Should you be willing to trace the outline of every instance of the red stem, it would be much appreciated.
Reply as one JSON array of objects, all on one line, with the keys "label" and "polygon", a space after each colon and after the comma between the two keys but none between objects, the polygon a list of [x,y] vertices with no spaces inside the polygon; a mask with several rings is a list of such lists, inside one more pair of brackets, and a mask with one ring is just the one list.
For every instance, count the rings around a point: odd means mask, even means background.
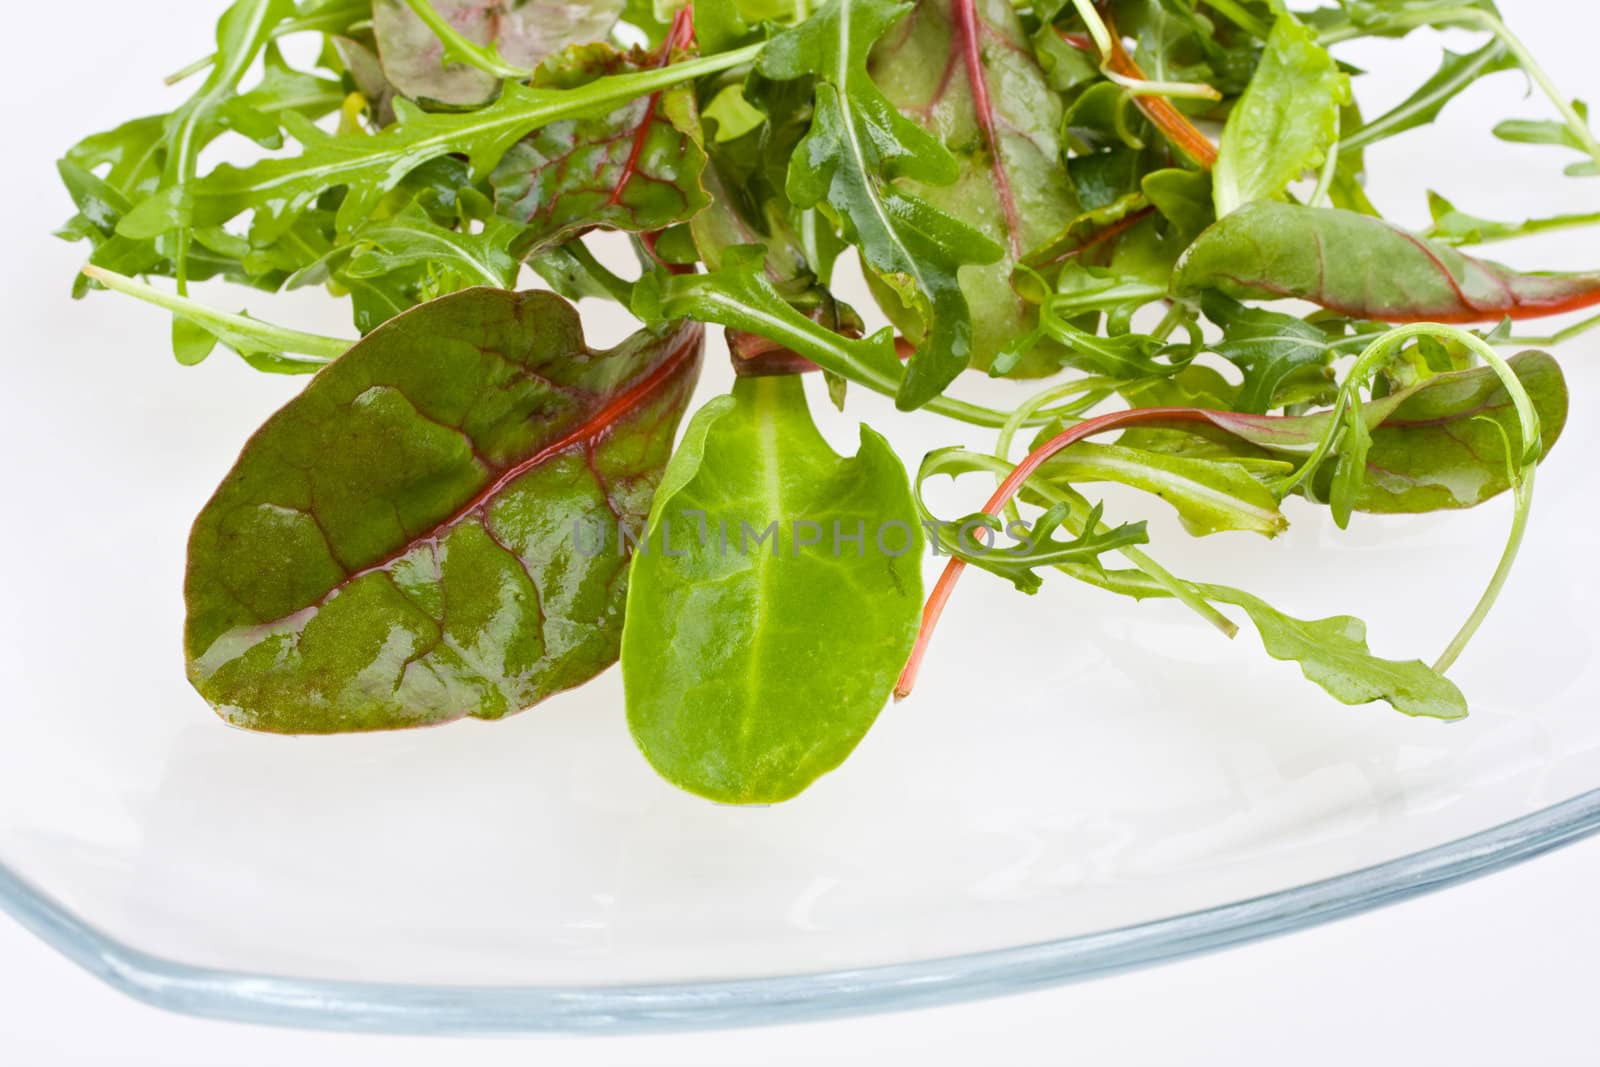
[{"label": "red stem", "polygon": [[[1151,96],[1134,96],[1134,102],[1145,117],[1160,129],[1169,142],[1202,169],[1211,170],[1217,159],[1217,149],[1188,119],[1184,114],[1164,98]],[[1111,38],[1111,55],[1102,58],[1109,69],[1122,76],[1142,81],[1147,80],[1145,74],[1125,49],[1110,14],[1102,10],[1102,16]],[[1088,51],[1094,43],[1081,35],[1064,33],[1058,29],[1058,34],[1073,47]]]},{"label": "red stem", "polygon": [[979,38],[980,27],[974,0],[954,0],[953,19],[962,40],[964,64],[966,68],[978,125],[983,134],[991,158],[990,163],[997,196],[1005,215],[1013,256],[1020,257],[1023,251],[1020,214],[1001,155],[1000,143],[988,86],[984,75]]},{"label": "red stem", "polygon": [[[1088,419],[1063,431],[1029,454],[1002,482],[983,508],[985,514],[998,519],[1000,511],[1040,467],[1059,452],[1091,436],[1137,424],[1156,422],[1174,423],[1211,421],[1221,413],[1201,409],[1171,407],[1133,409],[1114,412]],[[902,699],[911,693],[933,632],[967,562],[954,556],[949,561],[926,602],[919,631],[907,662],[896,684],[895,699]]]}]

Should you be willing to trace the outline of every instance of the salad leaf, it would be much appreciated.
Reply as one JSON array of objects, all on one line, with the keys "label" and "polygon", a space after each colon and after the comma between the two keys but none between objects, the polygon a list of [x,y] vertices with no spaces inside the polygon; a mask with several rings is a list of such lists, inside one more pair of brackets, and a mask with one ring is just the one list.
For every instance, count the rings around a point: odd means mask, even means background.
[{"label": "salad leaf", "polygon": [[1315,621],[1303,621],[1284,614],[1256,596],[1226,586],[1206,585],[1200,587],[1209,598],[1242,607],[1257,629],[1267,653],[1277,659],[1298,662],[1306,676],[1343,704],[1358,705],[1384,700],[1404,714],[1450,720],[1465,718],[1469,710],[1465,698],[1454,684],[1420,660],[1394,661],[1373,656],[1367,645],[1365,623],[1351,616],[1337,616]]},{"label": "salad leaf", "polygon": [[[488,46],[505,65],[529,69],[567,45],[604,40],[623,10],[624,0],[586,0],[582,3],[540,0],[426,0],[438,17],[472,45]],[[480,104],[492,97],[502,80],[497,74],[448,56],[446,45],[407,0],[373,0],[372,25],[387,80],[406,97],[457,106]]]},{"label": "salad leaf", "polygon": [[[923,0],[873,49],[869,64],[870,75],[893,105],[942,142],[960,164],[955,182],[937,185],[904,179],[900,185],[938,209],[976,229],[1005,252],[994,262],[962,267],[958,278],[972,316],[974,339],[971,366],[985,370],[1009,338],[1035,328],[1038,312],[1011,289],[1010,278],[1015,263],[1071,223],[1078,212],[1057,139],[1064,109],[1031,55],[1019,18],[1009,0]],[[1023,365],[1023,373],[1052,372],[1060,363],[1060,353],[1042,344]],[[906,332],[916,334],[920,327],[914,315],[894,315],[906,306],[891,297],[881,302]]]},{"label": "salad leaf", "polygon": [[1227,118],[1213,175],[1216,210],[1219,218],[1255,200],[1283,198],[1290,183],[1321,165],[1338,135],[1340,107],[1349,101],[1348,78],[1307,28],[1286,12],[1277,18],[1254,78]]},{"label": "salad leaf", "polygon": [[[692,90],[679,86],[638,97],[603,116],[565,119],[542,127],[509,148],[490,177],[500,212],[525,226],[517,248],[531,249],[595,226],[636,231],[658,230],[689,219],[708,204],[701,177],[705,162]],[[658,67],[661,60],[641,52],[622,53],[602,44],[570,49],[539,68],[532,83],[537,88],[561,91],[592,83],[597,78]]]},{"label": "salad leaf", "polygon": [[253,212],[252,236],[262,241],[283,231],[320,196],[339,187],[346,189],[335,216],[339,230],[349,231],[366,218],[385,195],[422,164],[456,153],[465,156],[475,174],[487,174],[510,147],[536,128],[636,98],[750,58],[755,49],[745,49],[652,69],[606,76],[572,89],[550,89],[508,84],[497,101],[473,112],[427,114],[405,100],[396,100],[397,122],[373,137],[330,135],[288,114],[285,125],[303,146],[301,155],[266,159],[242,168],[225,163],[180,193],[171,190],[140,202],[119,224],[118,232],[133,237],[154,237],[185,225],[220,225],[247,211]]},{"label": "salad leaf", "polygon": [[1431,241],[1454,246],[1478,245],[1558,230],[1600,225],[1600,212],[1571,214],[1512,222],[1493,221],[1463,212],[1440,194],[1429,191],[1429,205],[1433,223],[1424,236]]},{"label": "salad leaf", "polygon": [[1356,154],[1375,143],[1433,122],[1451,100],[1486,75],[1516,67],[1518,62],[1502,40],[1495,38],[1473,52],[1462,54],[1445,50],[1439,69],[1400,104],[1362,125],[1341,135],[1339,149],[1341,155]]},{"label": "salad leaf", "polygon": [[1262,201],[1251,204],[1213,224],[1188,250],[1173,277],[1173,292],[1183,296],[1214,288],[1237,299],[1301,298],[1347,316],[1399,323],[1430,321],[1445,323],[1491,322],[1556,314],[1600,303],[1600,273],[1523,273],[1434,244],[1386,221],[1347,211]]},{"label": "salad leaf", "polygon": [[756,68],[764,77],[781,80],[815,77],[815,107],[811,127],[790,161],[787,196],[800,209],[827,203],[868,266],[923,323],[926,331],[907,367],[896,401],[902,409],[918,408],[944,389],[973,359],[975,340],[969,305],[957,276],[962,265],[998,262],[1004,250],[978,230],[931,205],[894,180],[900,177],[936,187],[957,181],[960,171],[955,159],[940,141],[901,114],[872,80],[866,65],[871,46],[911,8],[891,0],[831,0],[809,18],[768,41]]},{"label": "salad leaf", "polygon": [[295,734],[369,730],[510,714],[595,675],[617,656],[629,556],[619,536],[589,551],[578,530],[642,522],[697,373],[702,329],[691,322],[644,330],[612,350],[597,352],[584,347],[575,311],[557,296],[479,288],[445,297],[394,318],[329,366],[257,432],[196,522],[188,550],[186,649],[192,683],[232,724]]},{"label": "salad leaf", "polygon": [[740,378],[731,397],[717,398],[696,414],[662,481],[650,518],[648,544],[634,559],[621,649],[629,726],[644,755],[664,778],[683,789],[725,803],[770,803],[790,798],[842,761],[858,744],[887,700],[916,632],[921,603],[922,531],[903,467],[883,439],[863,425],[859,450],[852,459],[835,455],[810,421],[798,376]]}]

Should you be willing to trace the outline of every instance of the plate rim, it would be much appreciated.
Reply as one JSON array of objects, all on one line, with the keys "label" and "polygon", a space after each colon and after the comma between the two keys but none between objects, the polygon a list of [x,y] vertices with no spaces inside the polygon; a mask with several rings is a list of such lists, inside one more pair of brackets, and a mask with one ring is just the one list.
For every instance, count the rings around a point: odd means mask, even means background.
[{"label": "plate rim", "polygon": [[664,983],[572,986],[439,986],[302,978],[191,965],[136,949],[99,929],[0,862],[0,910],[106,985],[151,1006],[197,1017],[301,1029],[413,1035],[531,1035],[701,1030],[794,1023],[938,1006],[1056,986],[1205,954],[1352,916],[1490,874],[1600,833],[1600,787],[1495,826],[1381,863],[1256,897],[1109,930],[1022,945],[910,962],[769,977]]}]

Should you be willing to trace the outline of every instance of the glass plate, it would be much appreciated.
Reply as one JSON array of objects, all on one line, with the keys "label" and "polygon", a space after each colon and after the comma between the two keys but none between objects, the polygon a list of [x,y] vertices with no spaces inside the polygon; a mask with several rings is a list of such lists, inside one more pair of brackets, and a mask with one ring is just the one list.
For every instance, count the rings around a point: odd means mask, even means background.
[{"label": "glass plate", "polygon": [[[1591,337],[1563,349],[1576,412],[1541,481],[1524,553],[1501,604],[1456,670],[1474,715],[1451,725],[1333,703],[1244,634],[1231,644],[1172,604],[1126,602],[1059,580],[1031,599],[980,573],[958,590],[914,699],[888,709],[853,758],[795,802],[767,809],[721,808],[672,791],[638,757],[623,723],[616,672],[517,717],[409,733],[316,739],[257,736],[223,727],[185,683],[179,652],[186,528],[250,431],[300,383],[253,374],[224,352],[189,370],[170,361],[163,315],[108,293],[74,305],[64,293],[80,252],[43,234],[65,209],[48,162],[74,133],[168,106],[132,7],[97,3],[73,68],[40,58],[4,75],[30,78],[5,189],[10,203],[48,205],[14,231],[4,299],[12,334],[0,375],[8,474],[0,632],[0,904],[94,974],[143,999],[178,1010],[261,1022],[398,1031],[608,1030],[784,1021],[1005,993],[1208,950],[1362,910],[1520,860],[1600,828],[1600,720],[1595,719],[1598,519],[1591,474],[1600,427],[1586,403],[1600,383],[1600,345]],[[1503,500],[1458,516],[1356,521],[1340,534],[1318,509],[1290,504],[1295,529],[1274,543],[1239,535],[1193,540],[1156,512],[1153,552],[1181,574],[1238,583],[1305,618],[1348,612],[1368,619],[1374,649],[1393,657],[1433,656],[1473,604],[1499,553],[1510,509]],[[1481,117],[1527,111],[1510,76],[1432,129],[1371,153],[1381,204],[1416,209],[1429,174],[1404,162],[1469,151],[1482,165],[1451,174],[1448,192],[1468,209],[1507,217],[1581,210],[1589,193],[1547,153],[1491,143]],[[853,389],[845,416],[815,405],[835,447],[853,452],[857,419],[874,420],[909,461],[936,445],[990,440],[931,416],[891,417],[887,402]],[[348,332],[341,310],[314,291],[271,301],[248,294],[251,310],[316,331]],[[1582,235],[1505,250],[1512,262],[1551,267],[1595,266]],[[1438,54],[1419,40],[1413,58],[1350,56],[1369,70],[1393,71],[1396,97]],[[1580,43],[1533,40],[1560,78],[1587,74]],[[965,481],[940,499],[950,515],[972,511],[986,486]],[[974,379],[961,395],[1004,403],[1020,391]],[[626,330],[620,315],[586,310],[601,342]],[[713,351],[701,395],[726,387],[722,358]],[[200,297],[237,308],[241,292],[202,286]],[[1110,512],[1128,514],[1129,496],[1107,492]],[[195,4],[195,48],[204,48],[203,4]]]}]

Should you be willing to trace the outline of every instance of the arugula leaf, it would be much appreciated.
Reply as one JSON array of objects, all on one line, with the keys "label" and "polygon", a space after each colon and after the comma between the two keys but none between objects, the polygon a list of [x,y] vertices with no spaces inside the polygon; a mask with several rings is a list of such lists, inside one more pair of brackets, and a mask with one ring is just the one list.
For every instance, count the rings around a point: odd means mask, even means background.
[{"label": "arugula leaf", "polygon": [[857,245],[866,264],[924,324],[926,332],[908,366],[896,400],[901,409],[919,408],[943,390],[970,362],[976,347],[969,305],[957,278],[960,266],[998,261],[1004,250],[979,231],[941,211],[892,180],[903,177],[927,185],[949,185],[960,176],[956,160],[938,140],[902,115],[875,85],[866,67],[872,44],[911,9],[891,0],[831,0],[810,18],[770,40],[756,67],[764,77],[781,80],[816,77],[812,126],[789,162],[788,196],[798,208],[827,204],[837,215],[847,238]]},{"label": "arugula leaf", "polygon": [[1433,223],[1423,236],[1431,241],[1454,246],[1478,245],[1558,230],[1600,225],[1600,212],[1528,219],[1518,222],[1493,221],[1463,212],[1438,193],[1429,191],[1429,205]]},{"label": "arugula leaf", "polygon": [[1454,720],[1468,716],[1467,701],[1454,684],[1420,660],[1394,661],[1373,656],[1367,645],[1365,623],[1351,616],[1337,616],[1315,621],[1305,621],[1286,615],[1257,597],[1237,589],[1216,585],[1199,585],[1202,592],[1211,599],[1242,607],[1257,629],[1267,653],[1277,659],[1298,662],[1305,676],[1345,705],[1359,705],[1383,700],[1405,715]]},{"label": "arugula leaf", "polygon": [[[872,77],[893,105],[943,142],[959,163],[958,179],[947,185],[904,180],[899,184],[934,207],[975,228],[1005,251],[995,262],[963,267],[958,278],[972,315],[974,338],[971,366],[984,370],[1010,338],[1035,327],[1038,313],[1012,290],[1009,278],[1017,261],[1065,227],[1078,214],[1057,135],[1063,107],[1031,56],[1020,20],[1008,0],[924,0],[873,49],[868,66]],[[1042,344],[1020,369],[1025,374],[1049,373],[1058,367],[1062,353]],[[880,302],[907,333],[919,332],[915,315],[895,315],[903,306],[891,296]]]},{"label": "arugula leaf", "polygon": [[[427,0],[436,15],[473,46],[485,46],[504,66],[528,69],[568,45],[604,40],[624,8],[624,0],[587,0],[580,4],[551,0]],[[453,53],[407,0],[374,0],[372,15],[373,30],[388,81],[407,97],[456,106],[481,104],[494,95],[506,73],[483,70]]]},{"label": "arugula leaf", "polygon": [[1451,100],[1486,75],[1518,67],[1516,59],[1502,40],[1495,38],[1473,52],[1460,54],[1445,49],[1439,69],[1400,104],[1358,128],[1342,132],[1339,147],[1341,155],[1358,153],[1373,144],[1399,134],[1433,122]]},{"label": "arugula leaf", "polygon": [[1209,346],[1210,350],[1237,366],[1244,376],[1232,410],[1259,414],[1284,405],[1287,399],[1283,394],[1291,381],[1313,375],[1318,393],[1331,390],[1332,376],[1327,369],[1339,353],[1361,348],[1370,338],[1371,329],[1351,337],[1330,329],[1328,324],[1313,325],[1296,317],[1263,309],[1248,308],[1212,290],[1204,294],[1201,302],[1207,317],[1223,331],[1222,339]]},{"label": "arugula leaf", "polygon": [[590,678],[617,656],[628,561],[625,543],[611,535],[590,550],[583,532],[642,522],[696,377],[702,339],[698,324],[678,324],[642,331],[612,350],[597,352],[584,347],[575,310],[553,294],[474,289],[435,300],[383,325],[326,369],[257,432],[196,522],[188,550],[186,647],[191,681],[230,723],[262,731],[316,733],[415,726],[469,716],[497,719]]},{"label": "arugula leaf", "polygon": [[916,633],[921,606],[922,531],[903,467],[883,439],[863,425],[859,452],[848,460],[833,453],[811,422],[798,376],[739,379],[731,397],[717,398],[696,414],[665,475],[651,511],[648,544],[634,557],[621,649],[630,731],[655,770],[679,788],[725,803],[771,803],[791,798],[847,758],[884,706]]},{"label": "arugula leaf", "polygon": [[1217,215],[1221,217],[1252,201],[1283,198],[1290,182],[1321,166],[1338,135],[1340,107],[1349,100],[1349,80],[1311,32],[1287,12],[1278,17],[1254,77],[1228,117],[1220,143],[1213,178]]},{"label": "arugula leaf", "polygon": [[[546,125],[509,147],[490,177],[499,211],[525,226],[517,251],[535,248],[592,227],[652,232],[689,219],[709,203],[700,178],[706,164],[692,90],[676,87],[638,97],[603,116],[566,119]],[[598,78],[660,66],[659,59],[641,52],[621,53],[604,44],[572,48],[542,65],[532,83],[538,89],[571,90],[591,83]]]},{"label": "arugula leaf", "polygon": [[1600,175],[1600,159],[1593,155],[1594,138],[1588,131],[1588,107],[1582,100],[1573,100],[1569,106],[1579,122],[1576,127],[1571,121],[1537,120],[1506,120],[1496,125],[1493,130],[1495,136],[1506,142],[1533,145],[1549,145],[1571,149],[1590,157],[1584,161],[1571,164],[1565,169],[1568,176],[1589,176]]},{"label": "arugula leaf", "polygon": [[[473,112],[429,114],[404,100],[395,100],[397,122],[376,135],[365,137],[330,135],[286,114],[286,127],[305,148],[298,157],[266,159],[241,169],[226,163],[191,185],[184,199],[172,190],[144,201],[120,221],[118,232],[133,237],[153,237],[185,225],[219,225],[244,212],[253,210],[252,238],[264,242],[282,232],[321,195],[339,187],[346,189],[335,219],[339,229],[348,232],[368,216],[383,196],[424,163],[452,154],[465,155],[475,175],[487,174],[511,146],[535,129],[746,62],[758,52],[760,45],[736,51],[672,64],[659,69],[607,76],[573,89],[545,89],[508,84],[496,102]],[[180,199],[187,200],[188,213],[179,212]]]},{"label": "arugula leaf", "polygon": [[1249,205],[1215,223],[1190,246],[1172,279],[1173,293],[1183,296],[1214,288],[1238,299],[1301,298],[1350,317],[1401,323],[1429,321],[1447,323],[1489,322],[1557,314],[1600,303],[1600,273],[1520,273],[1492,262],[1469,258],[1446,246],[1433,244],[1385,221],[1347,211],[1261,201]]}]

